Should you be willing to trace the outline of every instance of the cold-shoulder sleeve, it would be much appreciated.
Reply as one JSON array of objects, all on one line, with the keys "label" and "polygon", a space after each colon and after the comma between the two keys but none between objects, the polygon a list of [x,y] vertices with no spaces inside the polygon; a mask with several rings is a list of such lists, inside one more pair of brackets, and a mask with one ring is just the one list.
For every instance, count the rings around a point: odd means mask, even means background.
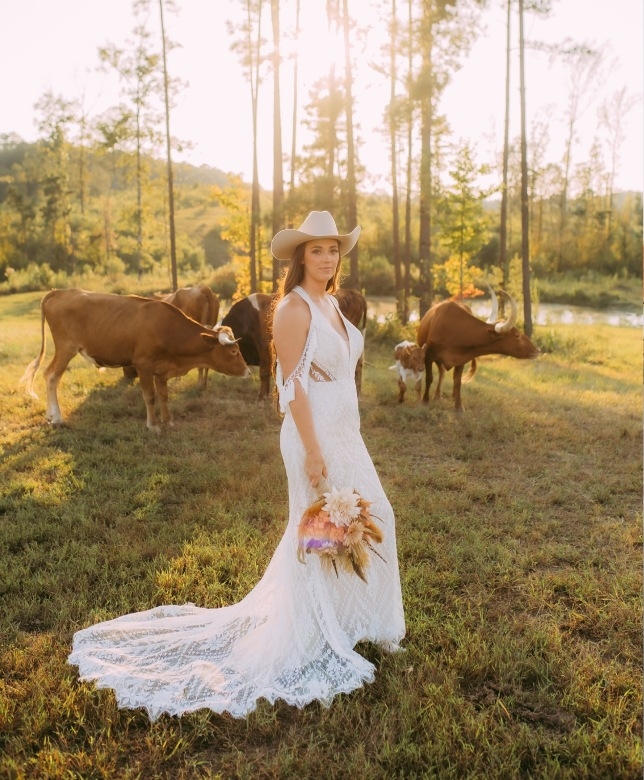
[{"label": "cold-shoulder sleeve", "polygon": [[278,360],[276,368],[276,384],[278,392],[279,406],[281,412],[286,413],[289,403],[295,399],[295,380],[299,381],[301,387],[304,392],[308,394],[308,385],[310,368],[316,346],[315,328],[310,326],[307,338],[301,357],[292,373],[285,380]]}]

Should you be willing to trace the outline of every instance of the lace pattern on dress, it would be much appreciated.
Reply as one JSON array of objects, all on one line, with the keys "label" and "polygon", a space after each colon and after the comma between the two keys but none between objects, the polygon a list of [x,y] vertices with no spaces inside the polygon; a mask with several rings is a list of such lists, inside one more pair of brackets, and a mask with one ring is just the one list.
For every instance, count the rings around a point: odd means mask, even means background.
[{"label": "lace pattern on dress", "polygon": [[280,412],[284,414],[287,411],[289,403],[295,399],[295,380],[299,381],[301,387],[304,392],[308,394],[308,376],[310,372],[313,355],[317,346],[317,339],[315,331],[311,323],[307,339],[302,354],[296,367],[285,381],[278,361],[276,372],[276,382],[278,393]]},{"label": "lace pattern on dress", "polygon": [[317,347],[317,332],[312,318],[309,333],[300,359],[296,367],[285,381],[278,361],[276,372],[276,382],[278,393],[280,412],[286,414],[289,403],[295,399],[295,381],[298,381],[303,391],[308,394],[308,379],[317,382],[325,382],[336,381],[334,374],[318,362],[313,360],[313,356]]}]

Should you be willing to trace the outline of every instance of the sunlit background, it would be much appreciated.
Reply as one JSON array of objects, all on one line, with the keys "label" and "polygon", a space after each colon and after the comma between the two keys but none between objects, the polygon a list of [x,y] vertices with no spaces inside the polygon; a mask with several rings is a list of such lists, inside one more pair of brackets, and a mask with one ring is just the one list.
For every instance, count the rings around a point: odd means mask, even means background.
[{"label": "sunlit background", "polygon": [[[115,75],[98,72],[98,48],[108,43],[125,45],[135,25],[131,0],[29,0],[19,3],[6,0],[1,4],[3,40],[0,50],[0,134],[15,133],[28,142],[37,139],[34,104],[48,90],[68,100],[83,99],[87,113],[94,115],[120,102]],[[227,21],[239,29],[244,13],[240,0],[187,0],[166,18],[167,36],[180,46],[169,54],[170,75],[186,82],[172,113],[172,134],[188,144],[176,159],[240,174],[250,182],[252,167],[251,93],[237,54],[232,51]],[[587,93],[580,117],[574,155],[577,161],[586,159],[598,131],[597,109],[623,86],[636,103],[627,114],[616,179],[616,190],[641,190],[643,178],[642,129],[642,0],[554,0],[552,14],[544,20],[527,14],[527,42],[553,44],[569,41],[590,43],[604,54],[601,72]],[[480,34],[444,93],[440,104],[455,137],[473,141],[480,163],[496,164],[502,145],[504,105],[505,3],[495,0],[483,12]],[[382,115],[389,98],[388,78],[375,67],[385,62],[386,25],[378,19],[374,3],[350,2],[350,13],[359,20],[352,51],[356,70],[355,102],[360,161],[368,172],[363,189],[388,189],[389,159]],[[529,47],[526,64],[528,129],[537,121],[548,123],[550,136],[547,154],[554,163],[561,160],[564,150],[565,119],[569,85],[563,62],[551,63],[545,53]],[[324,1],[305,0],[301,5],[301,36],[299,44],[300,108],[305,106],[312,83],[327,74],[331,58],[338,58],[341,71],[344,54],[341,45],[327,37]],[[272,189],[272,83],[269,71],[265,71],[259,94],[259,174],[262,187]],[[284,154],[290,153],[292,61],[287,59],[282,72]],[[294,0],[282,0],[285,57],[295,49],[287,33],[293,17]],[[511,136],[519,135],[518,70],[514,62]],[[267,9],[263,23],[266,36],[271,39],[270,15]],[[152,3],[150,26],[156,30],[158,10]],[[300,143],[306,143],[306,132],[300,127]]]}]

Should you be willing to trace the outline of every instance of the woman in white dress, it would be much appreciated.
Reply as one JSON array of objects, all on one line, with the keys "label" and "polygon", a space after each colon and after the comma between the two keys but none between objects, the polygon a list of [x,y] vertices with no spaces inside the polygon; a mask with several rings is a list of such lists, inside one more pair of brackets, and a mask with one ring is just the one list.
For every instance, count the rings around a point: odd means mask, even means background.
[{"label": "woman in white dress", "polygon": [[[114,689],[119,707],[145,708],[153,721],[163,713],[177,715],[203,708],[243,718],[254,710],[260,697],[272,702],[281,699],[300,708],[316,699],[328,706],[337,694],[350,692],[374,678],[375,667],[353,648],[360,641],[372,641],[388,652],[397,651],[405,630],[395,538],[394,516],[360,434],[360,419],[353,371],[363,348],[362,334],[341,313],[334,296],[340,271],[340,258],[354,247],[361,228],[340,236],[329,212],[311,212],[299,230],[282,230],[273,238],[272,251],[277,259],[290,261],[274,316],[273,331],[280,410],[284,413],[280,442],[288,479],[289,517],[286,530],[261,580],[245,598],[233,605],[213,610],[192,605],[162,606],[97,624],[75,633],[69,663],[79,666],[80,680],[94,680],[98,687]],[[372,503],[371,512],[385,535],[366,572],[367,583],[353,573],[325,568],[317,555],[307,555],[304,564],[298,560],[298,526],[304,510],[318,498],[320,486],[326,483],[340,490],[353,489]]]}]

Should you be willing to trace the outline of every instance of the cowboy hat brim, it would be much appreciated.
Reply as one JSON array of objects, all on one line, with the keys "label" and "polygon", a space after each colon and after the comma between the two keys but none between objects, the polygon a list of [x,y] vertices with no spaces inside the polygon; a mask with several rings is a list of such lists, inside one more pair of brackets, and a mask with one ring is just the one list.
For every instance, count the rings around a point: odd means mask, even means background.
[{"label": "cowboy hat brim", "polygon": [[319,239],[336,239],[339,243],[341,257],[348,254],[356,244],[362,228],[358,226],[348,234],[343,235],[337,234],[328,234],[326,235],[312,234],[296,229],[285,229],[277,233],[274,237],[271,244],[271,252],[276,259],[284,261],[290,261],[297,246],[308,241]]}]

